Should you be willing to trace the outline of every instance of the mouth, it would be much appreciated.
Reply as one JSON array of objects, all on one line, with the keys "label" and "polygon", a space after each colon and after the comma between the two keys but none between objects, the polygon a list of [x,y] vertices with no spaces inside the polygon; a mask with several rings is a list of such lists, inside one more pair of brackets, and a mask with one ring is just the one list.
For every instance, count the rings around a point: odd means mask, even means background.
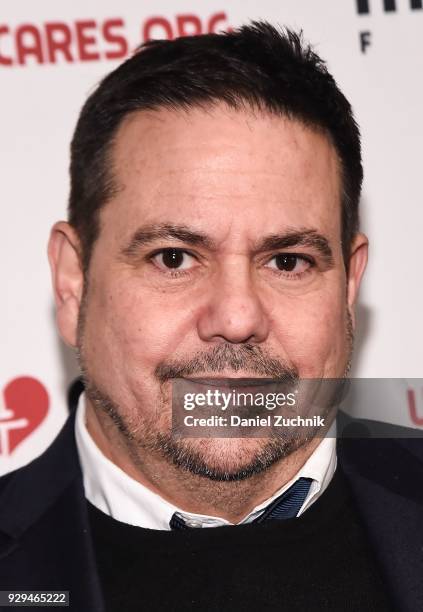
[{"label": "mouth", "polygon": [[245,375],[241,376],[225,375],[223,374],[219,376],[195,377],[183,377],[183,380],[197,384],[217,387],[230,386],[240,388],[249,387],[247,388],[259,387],[280,382],[276,379],[263,377],[249,377]]}]

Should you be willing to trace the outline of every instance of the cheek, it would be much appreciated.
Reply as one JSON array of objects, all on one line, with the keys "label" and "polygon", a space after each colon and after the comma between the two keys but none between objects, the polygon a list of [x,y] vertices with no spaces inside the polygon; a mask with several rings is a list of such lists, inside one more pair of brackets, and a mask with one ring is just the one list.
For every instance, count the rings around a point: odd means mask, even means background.
[{"label": "cheek", "polygon": [[275,325],[275,334],[278,338],[279,342],[288,358],[298,368],[301,377],[306,378],[339,376],[344,371],[343,364],[345,356],[348,352],[348,344],[346,338],[346,300],[344,292],[336,289],[313,295],[309,295],[286,302],[280,306],[280,314]]},{"label": "cheek", "polygon": [[177,304],[174,299],[163,299],[163,295],[153,295],[145,289],[141,290],[130,283],[124,283],[103,288],[98,285],[93,288],[88,305],[85,341],[87,358],[98,363],[105,364],[108,370],[112,369],[115,376],[128,378],[152,373],[157,364],[171,356],[186,336],[191,318],[190,313],[185,304]]}]

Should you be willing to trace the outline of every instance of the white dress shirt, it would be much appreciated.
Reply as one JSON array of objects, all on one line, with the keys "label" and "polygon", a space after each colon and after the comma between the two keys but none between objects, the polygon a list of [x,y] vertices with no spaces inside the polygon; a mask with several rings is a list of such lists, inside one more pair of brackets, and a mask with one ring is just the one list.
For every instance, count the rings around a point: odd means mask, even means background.
[{"label": "white dress shirt", "polygon": [[[76,443],[83,474],[83,479],[86,498],[100,510],[118,521],[141,527],[162,530],[170,530],[169,522],[175,512],[191,527],[213,527],[233,524],[223,518],[196,514],[183,511],[128,475],[101,452],[86,428],[85,409],[85,395],[81,394],[77,410],[75,424]],[[312,483],[307,496],[297,516],[301,514],[314,503],[327,487],[336,469],[336,440],[333,428],[320,443],[296,475],[269,498],[255,507],[239,524],[252,522],[275,499],[301,477],[312,478]]]}]

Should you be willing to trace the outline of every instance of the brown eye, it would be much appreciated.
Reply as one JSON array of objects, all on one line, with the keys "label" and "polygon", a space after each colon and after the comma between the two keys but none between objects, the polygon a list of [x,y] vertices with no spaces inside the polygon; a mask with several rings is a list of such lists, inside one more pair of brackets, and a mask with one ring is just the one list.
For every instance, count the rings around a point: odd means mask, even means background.
[{"label": "brown eye", "polygon": [[162,261],[165,266],[171,268],[176,268],[180,267],[183,262],[184,257],[183,251],[176,249],[168,249],[163,252],[162,257]]},{"label": "brown eye", "polygon": [[277,269],[285,271],[293,271],[297,265],[298,257],[293,254],[280,254],[275,257]]},{"label": "brown eye", "polygon": [[293,273],[296,275],[301,275],[313,266],[313,264],[307,257],[294,253],[280,253],[276,255],[269,261],[268,266],[276,271],[288,273]]},{"label": "brown eye", "polygon": [[184,250],[176,248],[167,248],[162,250],[154,255],[152,259],[159,268],[164,269],[185,270],[190,269],[193,265],[195,258]]}]

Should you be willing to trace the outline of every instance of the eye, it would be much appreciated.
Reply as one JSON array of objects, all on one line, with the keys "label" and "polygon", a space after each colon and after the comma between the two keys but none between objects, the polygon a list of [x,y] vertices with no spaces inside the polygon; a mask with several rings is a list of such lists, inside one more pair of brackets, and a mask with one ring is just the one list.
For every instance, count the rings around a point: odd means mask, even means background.
[{"label": "eye", "polygon": [[192,267],[195,260],[195,257],[191,255],[187,252],[181,249],[175,248],[167,248],[161,250],[151,257],[151,259],[157,266],[163,270],[187,270]]},{"label": "eye", "polygon": [[289,274],[287,275],[299,276],[308,271],[313,265],[313,261],[305,256],[294,253],[279,253],[272,258],[268,263],[268,266],[276,271]]}]

